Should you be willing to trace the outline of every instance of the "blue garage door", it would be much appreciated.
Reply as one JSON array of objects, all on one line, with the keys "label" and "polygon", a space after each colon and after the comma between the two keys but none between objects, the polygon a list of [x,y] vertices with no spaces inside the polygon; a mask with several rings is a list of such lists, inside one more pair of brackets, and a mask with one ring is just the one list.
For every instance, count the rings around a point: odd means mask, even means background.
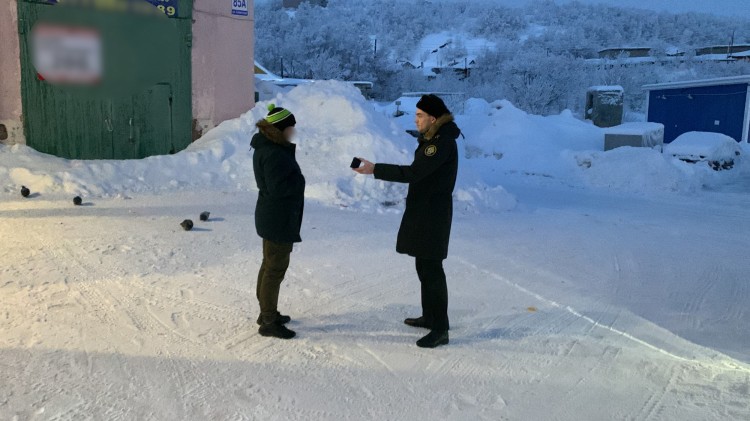
[{"label": "blue garage door", "polygon": [[739,142],[742,138],[748,84],[657,90],[650,92],[649,102],[648,121],[665,124],[665,142],[669,143],[682,134],[693,131],[699,131],[723,133],[733,138]]}]

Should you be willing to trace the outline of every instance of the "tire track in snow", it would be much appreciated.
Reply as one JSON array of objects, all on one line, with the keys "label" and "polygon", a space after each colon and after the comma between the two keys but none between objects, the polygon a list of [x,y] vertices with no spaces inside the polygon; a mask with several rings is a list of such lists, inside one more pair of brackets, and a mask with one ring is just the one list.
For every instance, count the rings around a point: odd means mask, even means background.
[{"label": "tire track in snow", "polygon": [[666,396],[674,382],[677,375],[677,365],[670,368],[668,382],[660,389],[651,394],[636,415],[629,419],[647,421],[652,419],[659,414],[664,397]]},{"label": "tire track in snow", "polygon": [[696,364],[722,370],[738,371],[748,373],[750,373],[750,368],[740,362],[725,356],[726,360],[722,364],[703,362],[693,359],[680,356],[621,330],[617,329],[610,325],[602,324],[590,317],[583,314],[571,306],[567,306],[545,297],[535,292],[496,273],[483,269],[460,257],[455,260],[471,269],[478,270],[495,279],[501,281],[551,307],[561,309],[578,318],[592,325],[592,328],[599,328],[610,332],[678,361]]},{"label": "tire track in snow", "polygon": [[[181,333],[178,328],[173,328],[152,311],[150,304],[158,304],[159,298],[154,293],[164,296],[168,295],[166,290],[148,291],[144,284],[139,285],[141,292],[136,299],[122,284],[123,278],[116,273],[116,268],[92,265],[88,263],[66,243],[59,247],[54,247],[40,236],[39,241],[44,244],[45,254],[52,259],[68,265],[78,273],[77,280],[74,284],[66,284],[69,289],[77,291],[83,300],[82,308],[89,307],[87,313],[92,314],[102,323],[110,328],[130,324],[142,335],[146,335],[146,339],[156,339],[160,330],[165,330],[173,336],[164,343],[151,345],[159,348],[164,356],[160,364],[163,374],[176,380],[177,392],[175,405],[179,404],[180,419],[185,419],[185,415],[190,413],[190,407],[197,403],[202,405],[211,390],[218,390],[218,386],[212,382],[207,383],[198,373],[194,362],[189,359],[175,358],[170,350],[175,344],[188,345],[209,345],[195,340]],[[75,419],[74,415],[87,413],[89,405],[75,406],[60,415],[64,419]],[[117,398],[109,388],[104,388],[97,392],[98,400],[108,401],[113,406]],[[117,413],[111,414],[111,419],[126,419],[127,407],[121,407]],[[119,353],[114,353],[122,369],[127,372],[128,364]],[[215,312],[220,307],[200,302]],[[117,281],[102,287],[102,279]],[[179,316],[177,322],[181,321],[183,313],[175,312]],[[92,368],[88,366],[89,376]],[[129,394],[124,400],[130,400]],[[135,311],[140,308],[146,311]],[[133,282],[127,285],[132,286]]]},{"label": "tire track in snow", "polygon": [[[599,370],[606,369],[612,366],[623,351],[619,348],[611,346],[605,346],[601,354],[579,379],[570,387],[565,390],[563,401],[571,401],[576,394],[582,394],[585,396],[589,391],[586,387],[579,393],[579,388],[586,384],[587,380],[592,379]],[[566,357],[571,354],[573,349],[578,342],[576,339],[566,351],[560,354],[561,358],[559,364],[565,363]],[[568,412],[572,409],[564,406],[558,410],[558,412],[567,415],[561,419],[575,419],[577,414]],[[553,417],[559,419],[562,417]]]},{"label": "tire track in snow", "polygon": [[[93,288],[90,284],[98,282],[98,277],[91,274],[97,274],[98,270],[87,265],[85,265],[80,257],[72,251],[70,246],[63,239],[63,246],[57,247],[53,244],[45,237],[31,231],[34,235],[39,243],[43,245],[42,250],[52,262],[56,262],[60,265],[67,265],[69,270],[75,268],[78,274],[73,276],[75,283],[65,283],[68,290],[77,292],[77,296],[80,300],[74,299],[81,308],[90,310],[83,313],[92,315],[102,323],[109,326],[116,326],[118,321],[114,319],[111,314],[116,312],[114,306],[110,305],[110,309],[103,305],[107,301],[102,293]],[[131,320],[133,327],[139,331],[143,329],[133,320]]]},{"label": "tire track in snow", "polygon": [[684,310],[685,314],[694,314],[699,313],[701,309],[705,306],[707,297],[711,291],[715,288],[718,279],[711,275],[719,272],[717,267],[713,267],[703,272],[706,276],[703,278],[708,280],[700,284],[694,294],[690,294],[690,300],[685,305]]}]

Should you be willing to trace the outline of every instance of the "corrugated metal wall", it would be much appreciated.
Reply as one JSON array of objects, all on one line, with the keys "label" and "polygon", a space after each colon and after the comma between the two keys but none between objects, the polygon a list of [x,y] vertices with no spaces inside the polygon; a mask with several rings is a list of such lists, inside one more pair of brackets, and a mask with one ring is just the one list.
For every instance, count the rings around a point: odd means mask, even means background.
[{"label": "corrugated metal wall", "polygon": [[738,141],[742,141],[748,83],[717,86],[665,89],[650,91],[649,99],[648,121],[665,124],[665,143],[669,143],[682,134],[693,131],[715,132],[727,135]]},{"label": "corrugated metal wall", "polygon": [[176,52],[177,62],[171,75],[144,90],[132,95],[99,98],[81,94],[73,90],[61,89],[39,78],[32,62],[31,51],[31,29],[41,13],[54,6],[45,0],[18,0],[20,43],[21,47],[22,87],[24,127],[28,145],[42,152],[67,158],[84,159],[129,159],[176,152],[188,146],[192,139],[191,57],[192,9],[192,0],[178,0],[176,12],[171,21],[177,28],[178,36],[171,48]]}]

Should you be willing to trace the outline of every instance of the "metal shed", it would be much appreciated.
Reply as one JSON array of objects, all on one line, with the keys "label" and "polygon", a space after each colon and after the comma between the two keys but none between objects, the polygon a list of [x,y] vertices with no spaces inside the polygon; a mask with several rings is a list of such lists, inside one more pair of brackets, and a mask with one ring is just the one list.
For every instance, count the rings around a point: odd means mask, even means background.
[{"label": "metal shed", "polygon": [[750,130],[750,75],[743,76],[648,85],[643,88],[648,91],[647,104],[647,121],[664,124],[665,128],[664,143],[669,143],[684,133],[695,131],[723,133],[739,142],[747,142]]},{"label": "metal shed", "polygon": [[[191,65],[190,42],[192,31],[192,0],[169,1],[170,12],[163,10],[168,19],[154,20],[150,15],[120,12],[98,7],[66,9],[67,15],[57,6],[60,0],[19,0],[18,5],[22,102],[24,113],[24,130],[28,145],[41,152],[67,158],[90,159],[130,159],[177,152],[191,143]],[[109,70],[119,64],[116,59],[119,55],[101,53],[108,41],[111,49],[129,47],[114,38],[123,34],[111,29],[119,23],[131,25],[141,31],[149,24],[159,30],[174,28],[165,42],[160,44],[162,55],[134,52],[135,60],[148,60],[150,68],[164,67],[169,69],[160,79],[132,92],[120,95],[92,95],[90,91],[101,85],[102,68],[91,64],[93,76],[86,80],[70,82],[67,72],[60,77],[67,89],[52,83],[52,74],[41,73],[39,62],[32,53],[35,45],[45,45],[39,40],[43,29],[58,41],[51,46],[68,43],[74,45],[57,53],[70,55],[81,50],[84,36],[91,38],[95,55],[106,64],[107,57],[115,58]],[[45,66],[55,71],[64,65]]]},{"label": "metal shed", "polygon": [[254,38],[253,0],[3,0],[0,13],[0,144],[26,144],[41,152],[72,159],[129,159],[178,152],[220,122],[239,116],[254,106],[254,76],[248,69],[253,60]]}]

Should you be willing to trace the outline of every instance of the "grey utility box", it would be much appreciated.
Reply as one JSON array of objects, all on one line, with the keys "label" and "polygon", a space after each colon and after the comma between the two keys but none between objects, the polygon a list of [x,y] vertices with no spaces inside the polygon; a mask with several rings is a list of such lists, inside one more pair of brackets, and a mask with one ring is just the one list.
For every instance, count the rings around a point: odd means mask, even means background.
[{"label": "grey utility box", "polygon": [[590,88],[587,92],[585,116],[587,120],[591,120],[596,126],[604,128],[616,126],[621,124],[623,120],[624,105],[624,89],[620,86],[596,86]]},{"label": "grey utility box", "polygon": [[605,129],[605,151],[625,146],[636,147],[649,147],[661,151],[663,147],[664,137],[664,125],[657,123],[627,123]]}]

